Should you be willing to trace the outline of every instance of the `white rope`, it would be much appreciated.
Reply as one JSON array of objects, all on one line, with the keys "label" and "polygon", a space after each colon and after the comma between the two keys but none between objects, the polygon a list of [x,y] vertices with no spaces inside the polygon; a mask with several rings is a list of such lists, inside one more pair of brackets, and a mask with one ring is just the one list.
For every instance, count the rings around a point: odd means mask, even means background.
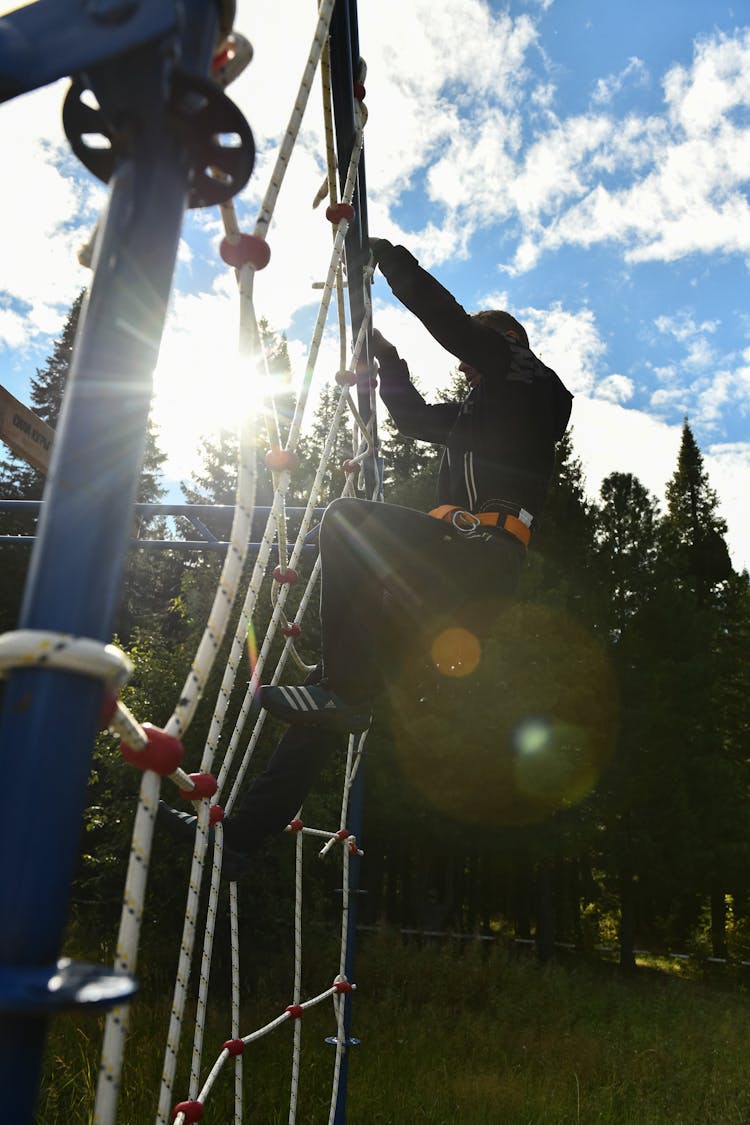
[{"label": "white rope", "polygon": [[[369,389],[373,422],[366,425],[346,388],[342,388],[297,538],[288,559],[284,500],[292,479],[289,467],[273,473],[274,499],[245,597],[201,759],[201,774],[212,768],[272,545],[278,543],[281,574],[296,568],[314,513],[314,506],[343,419],[350,411],[359,440],[352,446],[352,466],[359,466],[373,453],[374,393]],[[223,640],[245,562],[255,492],[254,427],[251,418],[243,428],[235,514],[229,546],[208,623],[176,707],[166,727],[167,735],[182,736],[191,722]],[[199,896],[208,837],[209,801],[197,801],[197,828],[157,1118],[164,1125],[172,1119],[171,1098],[198,920]],[[117,964],[135,968],[154,820],[161,778],[147,770],[143,776],[118,944]],[[223,833],[217,824],[200,974],[189,1088],[190,1102],[203,1102],[230,1052],[224,1049],[200,1091],[200,1070],[222,858]],[[285,449],[292,454],[298,441],[333,291],[336,286],[343,366],[345,331],[342,261],[348,221],[345,215],[336,226],[329,266],[298,398]],[[323,0],[312,46],[296,102],[255,227],[254,237],[262,238],[267,231],[304,112],[313,75],[325,42],[335,0]],[[304,834],[316,834],[325,838],[324,854],[341,841],[346,871],[357,841],[346,833],[304,829],[297,841],[298,892],[295,901],[295,944],[294,1005],[295,1015],[333,995],[339,1025],[342,1017],[341,972],[332,988],[309,1001],[300,1002],[302,917],[301,880]],[[289,625],[284,611],[291,585],[274,583],[272,618],[217,781],[216,803],[228,779],[277,628]],[[107,1025],[95,1121],[108,1125],[112,1123],[127,1025],[127,1011],[117,1011]],[[253,301],[254,263],[237,268],[240,308],[239,349],[251,368],[268,374]],[[232,948],[232,1039],[237,1041],[239,1031],[239,958],[236,886],[230,885]],[[344,204],[351,204],[362,145],[363,115],[358,107],[355,141],[342,197]],[[242,759],[225,808],[229,813],[264,725],[265,713],[261,711]],[[110,723],[130,744],[143,742],[143,729],[120,703]],[[295,1027],[290,1122],[296,1119],[299,1083],[301,1035]],[[241,237],[233,204],[221,208],[227,239],[237,245]],[[301,624],[320,569],[318,561],[303,592],[294,619]],[[284,646],[271,682],[278,683],[289,654],[300,662],[291,635]],[[281,448],[275,409],[270,408],[265,419],[272,448]],[[241,1120],[241,1057],[235,1061],[235,1116]],[[247,1045],[292,1016],[288,1012],[241,1040]],[[356,371],[366,334],[366,323],[357,334],[351,367]],[[193,781],[179,770],[170,775],[185,791],[193,789]],[[233,57],[229,51],[218,79],[230,81]],[[348,473],[343,494],[354,494],[354,477]],[[343,1048],[338,1042],[335,1087]],[[346,911],[342,914],[342,940],[345,945]]]},{"label": "white rope", "polygon": [[66,634],[36,630],[18,630],[0,636],[0,677],[15,668],[41,667],[61,669],[101,680],[109,689],[119,689],[126,683],[134,668],[128,657],[115,646],[91,639]]}]

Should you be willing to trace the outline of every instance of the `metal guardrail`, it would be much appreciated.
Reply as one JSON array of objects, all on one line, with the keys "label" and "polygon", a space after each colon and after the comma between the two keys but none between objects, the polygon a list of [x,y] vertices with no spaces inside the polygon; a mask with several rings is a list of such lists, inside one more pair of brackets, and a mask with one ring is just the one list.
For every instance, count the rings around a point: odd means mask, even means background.
[{"label": "metal guardrail", "polygon": [[[134,515],[144,518],[166,517],[186,519],[202,538],[196,540],[178,539],[147,539],[140,536],[130,540],[130,548],[187,551],[201,550],[214,551],[226,550],[230,541],[219,538],[203,521],[218,516],[226,519],[230,527],[234,511],[234,505],[138,503],[132,506]],[[0,515],[29,511],[40,515],[45,503],[40,500],[0,500]],[[29,545],[34,543],[36,536],[27,534],[15,535],[1,534],[0,544]],[[305,509],[301,507],[286,508],[287,517],[301,519]],[[266,520],[271,509],[267,505],[255,508],[255,515]],[[317,548],[312,538],[302,550],[311,551]],[[322,517],[326,507],[314,509],[316,519]],[[249,544],[250,551],[259,549],[260,542]]]}]

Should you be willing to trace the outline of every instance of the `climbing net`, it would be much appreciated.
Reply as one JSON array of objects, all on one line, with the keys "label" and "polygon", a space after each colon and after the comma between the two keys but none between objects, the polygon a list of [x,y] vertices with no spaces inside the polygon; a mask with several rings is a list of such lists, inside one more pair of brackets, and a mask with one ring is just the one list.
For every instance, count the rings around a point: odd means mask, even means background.
[{"label": "climbing net", "polygon": [[[131,975],[136,968],[154,824],[163,777],[175,782],[182,796],[196,805],[197,827],[156,1121],[195,1122],[203,1116],[203,1106],[227,1061],[235,1060],[235,1121],[242,1118],[242,1053],[246,1047],[289,1020],[295,1021],[289,1121],[296,1121],[301,1051],[300,1017],[305,1010],[332,998],[336,1027],[330,1122],[336,1114],[347,1042],[345,1011],[354,984],[347,978],[350,861],[362,852],[348,826],[350,800],[367,734],[349,737],[339,826],[329,830],[310,828],[297,817],[288,828],[297,833],[294,924],[294,980],[290,1005],[263,1026],[243,1035],[240,1024],[237,884],[229,884],[232,980],[229,1033],[218,1058],[201,1082],[204,1034],[223,850],[222,820],[233,808],[267,717],[261,710],[243,747],[253,702],[277,635],[284,637],[282,651],[269,682],[278,683],[289,658],[309,670],[295,647],[320,569],[317,561],[293,614],[287,609],[304,543],[313,523],[315,503],[342,425],[352,419],[352,455],[345,463],[345,496],[365,486],[367,463],[374,458],[376,413],[373,382],[362,363],[370,312],[368,298],[350,358],[347,354],[344,291],[344,240],[355,214],[353,204],[366,115],[362,102],[364,71],[357,75],[354,94],[355,136],[343,189],[338,199],[328,39],[334,0],[322,0],[311,47],[291,116],[252,233],[242,233],[232,202],[220,206],[225,233],[220,252],[238,280],[240,316],[239,345],[241,361],[265,381],[268,367],[253,301],[255,274],[269,262],[270,250],[266,237],[303,118],[316,71],[320,68],[327,150],[326,215],[333,228],[332,250],[300,389],[284,444],[272,399],[265,403],[264,416],[270,447],[267,461],[274,487],[273,501],[241,608],[198,771],[188,775],[182,768],[182,739],[193,718],[229,626],[247,556],[256,489],[255,420],[250,414],[242,423],[235,512],[227,553],[208,621],[177,704],[163,730],[139,721],[116,696],[129,671],[127,659],[110,647],[110,699],[105,721],[121,739],[124,759],[142,771],[114,968]],[[301,998],[303,837],[322,840],[321,856],[338,849],[342,855],[343,885],[340,961],[331,983],[316,996]],[[287,538],[285,501],[296,463],[295,453],[333,295],[339,322],[339,363],[336,408],[295,542]],[[278,548],[278,564],[273,572],[271,620],[222,761],[217,762],[218,748],[272,547]],[[214,843],[187,1096],[175,1104],[175,1074],[196,947],[199,907],[210,828]],[[128,1007],[113,1008],[106,1022],[94,1120],[102,1125],[114,1122],[128,1027]],[[224,86],[240,73],[252,53],[242,36],[230,35],[214,58],[213,76]],[[364,418],[351,394],[356,387],[369,398],[369,418]]]}]

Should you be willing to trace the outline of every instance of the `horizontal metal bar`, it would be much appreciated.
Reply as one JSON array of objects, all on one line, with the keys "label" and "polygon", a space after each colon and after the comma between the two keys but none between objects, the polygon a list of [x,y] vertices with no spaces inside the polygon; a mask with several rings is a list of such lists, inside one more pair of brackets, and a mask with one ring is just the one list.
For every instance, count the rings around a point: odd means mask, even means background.
[{"label": "horizontal metal bar", "polygon": [[[211,551],[224,551],[229,545],[229,541],[217,539],[214,535],[202,522],[199,516],[223,515],[232,516],[235,510],[233,505],[201,505],[179,504],[138,503],[133,505],[134,514],[146,517],[166,516],[187,518],[196,530],[206,538],[198,540],[165,539],[161,540],[135,538],[130,540],[129,548],[186,551],[204,550]],[[0,500],[0,512],[41,511],[45,501],[35,500]],[[32,545],[37,537],[33,535],[0,535],[0,545]],[[302,507],[286,508],[286,516],[301,518],[306,509]],[[254,509],[254,514],[266,520],[271,510],[270,506],[260,506]],[[248,546],[248,551],[257,553],[260,548],[260,542],[251,542]],[[316,544],[306,544],[302,549],[305,554],[317,550]],[[326,507],[314,508],[314,517],[321,518]],[[272,553],[279,551],[275,544],[271,546]]]},{"label": "horizontal metal bar", "polygon": [[[148,515],[193,516],[208,516],[212,514],[234,514],[235,505],[186,504],[134,503],[133,512],[138,515]],[[0,511],[41,510],[44,506],[44,500],[16,500],[0,499]],[[287,507],[286,515],[301,516],[305,511],[305,507]],[[254,509],[254,514],[268,516],[271,510],[270,506],[259,506]],[[314,515],[323,515],[325,505],[314,509]]]}]

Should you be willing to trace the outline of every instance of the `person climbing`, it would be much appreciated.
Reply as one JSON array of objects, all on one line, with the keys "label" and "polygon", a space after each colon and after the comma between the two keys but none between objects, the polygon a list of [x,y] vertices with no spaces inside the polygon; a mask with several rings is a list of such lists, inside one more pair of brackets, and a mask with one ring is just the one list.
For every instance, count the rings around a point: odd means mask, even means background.
[{"label": "person climbing", "polygon": [[573,398],[556,374],[531,352],[526,330],[509,312],[489,309],[470,315],[407,249],[380,238],[370,241],[372,257],[395,295],[458,362],[470,390],[463,400],[428,404],[412,382],[406,362],[378,330],[372,333],[372,353],[378,365],[380,395],[401,435],[444,447],[437,483],[436,507],[430,512],[352,498],[335,499],[327,508],[320,526],[321,598],[321,662],[311,682],[297,686],[275,685],[260,688],[260,705],[289,726],[265,770],[252,781],[235,814],[224,821],[225,843],[230,852],[247,855],[271,832],[283,830],[301,806],[339,732],[361,733],[369,727],[373,703],[383,689],[385,665],[399,653],[429,655],[436,638],[471,634],[479,639],[492,624],[486,612],[489,598],[496,607],[516,592],[531,537],[539,519],[554,468],[555,450],[569,423]]}]

